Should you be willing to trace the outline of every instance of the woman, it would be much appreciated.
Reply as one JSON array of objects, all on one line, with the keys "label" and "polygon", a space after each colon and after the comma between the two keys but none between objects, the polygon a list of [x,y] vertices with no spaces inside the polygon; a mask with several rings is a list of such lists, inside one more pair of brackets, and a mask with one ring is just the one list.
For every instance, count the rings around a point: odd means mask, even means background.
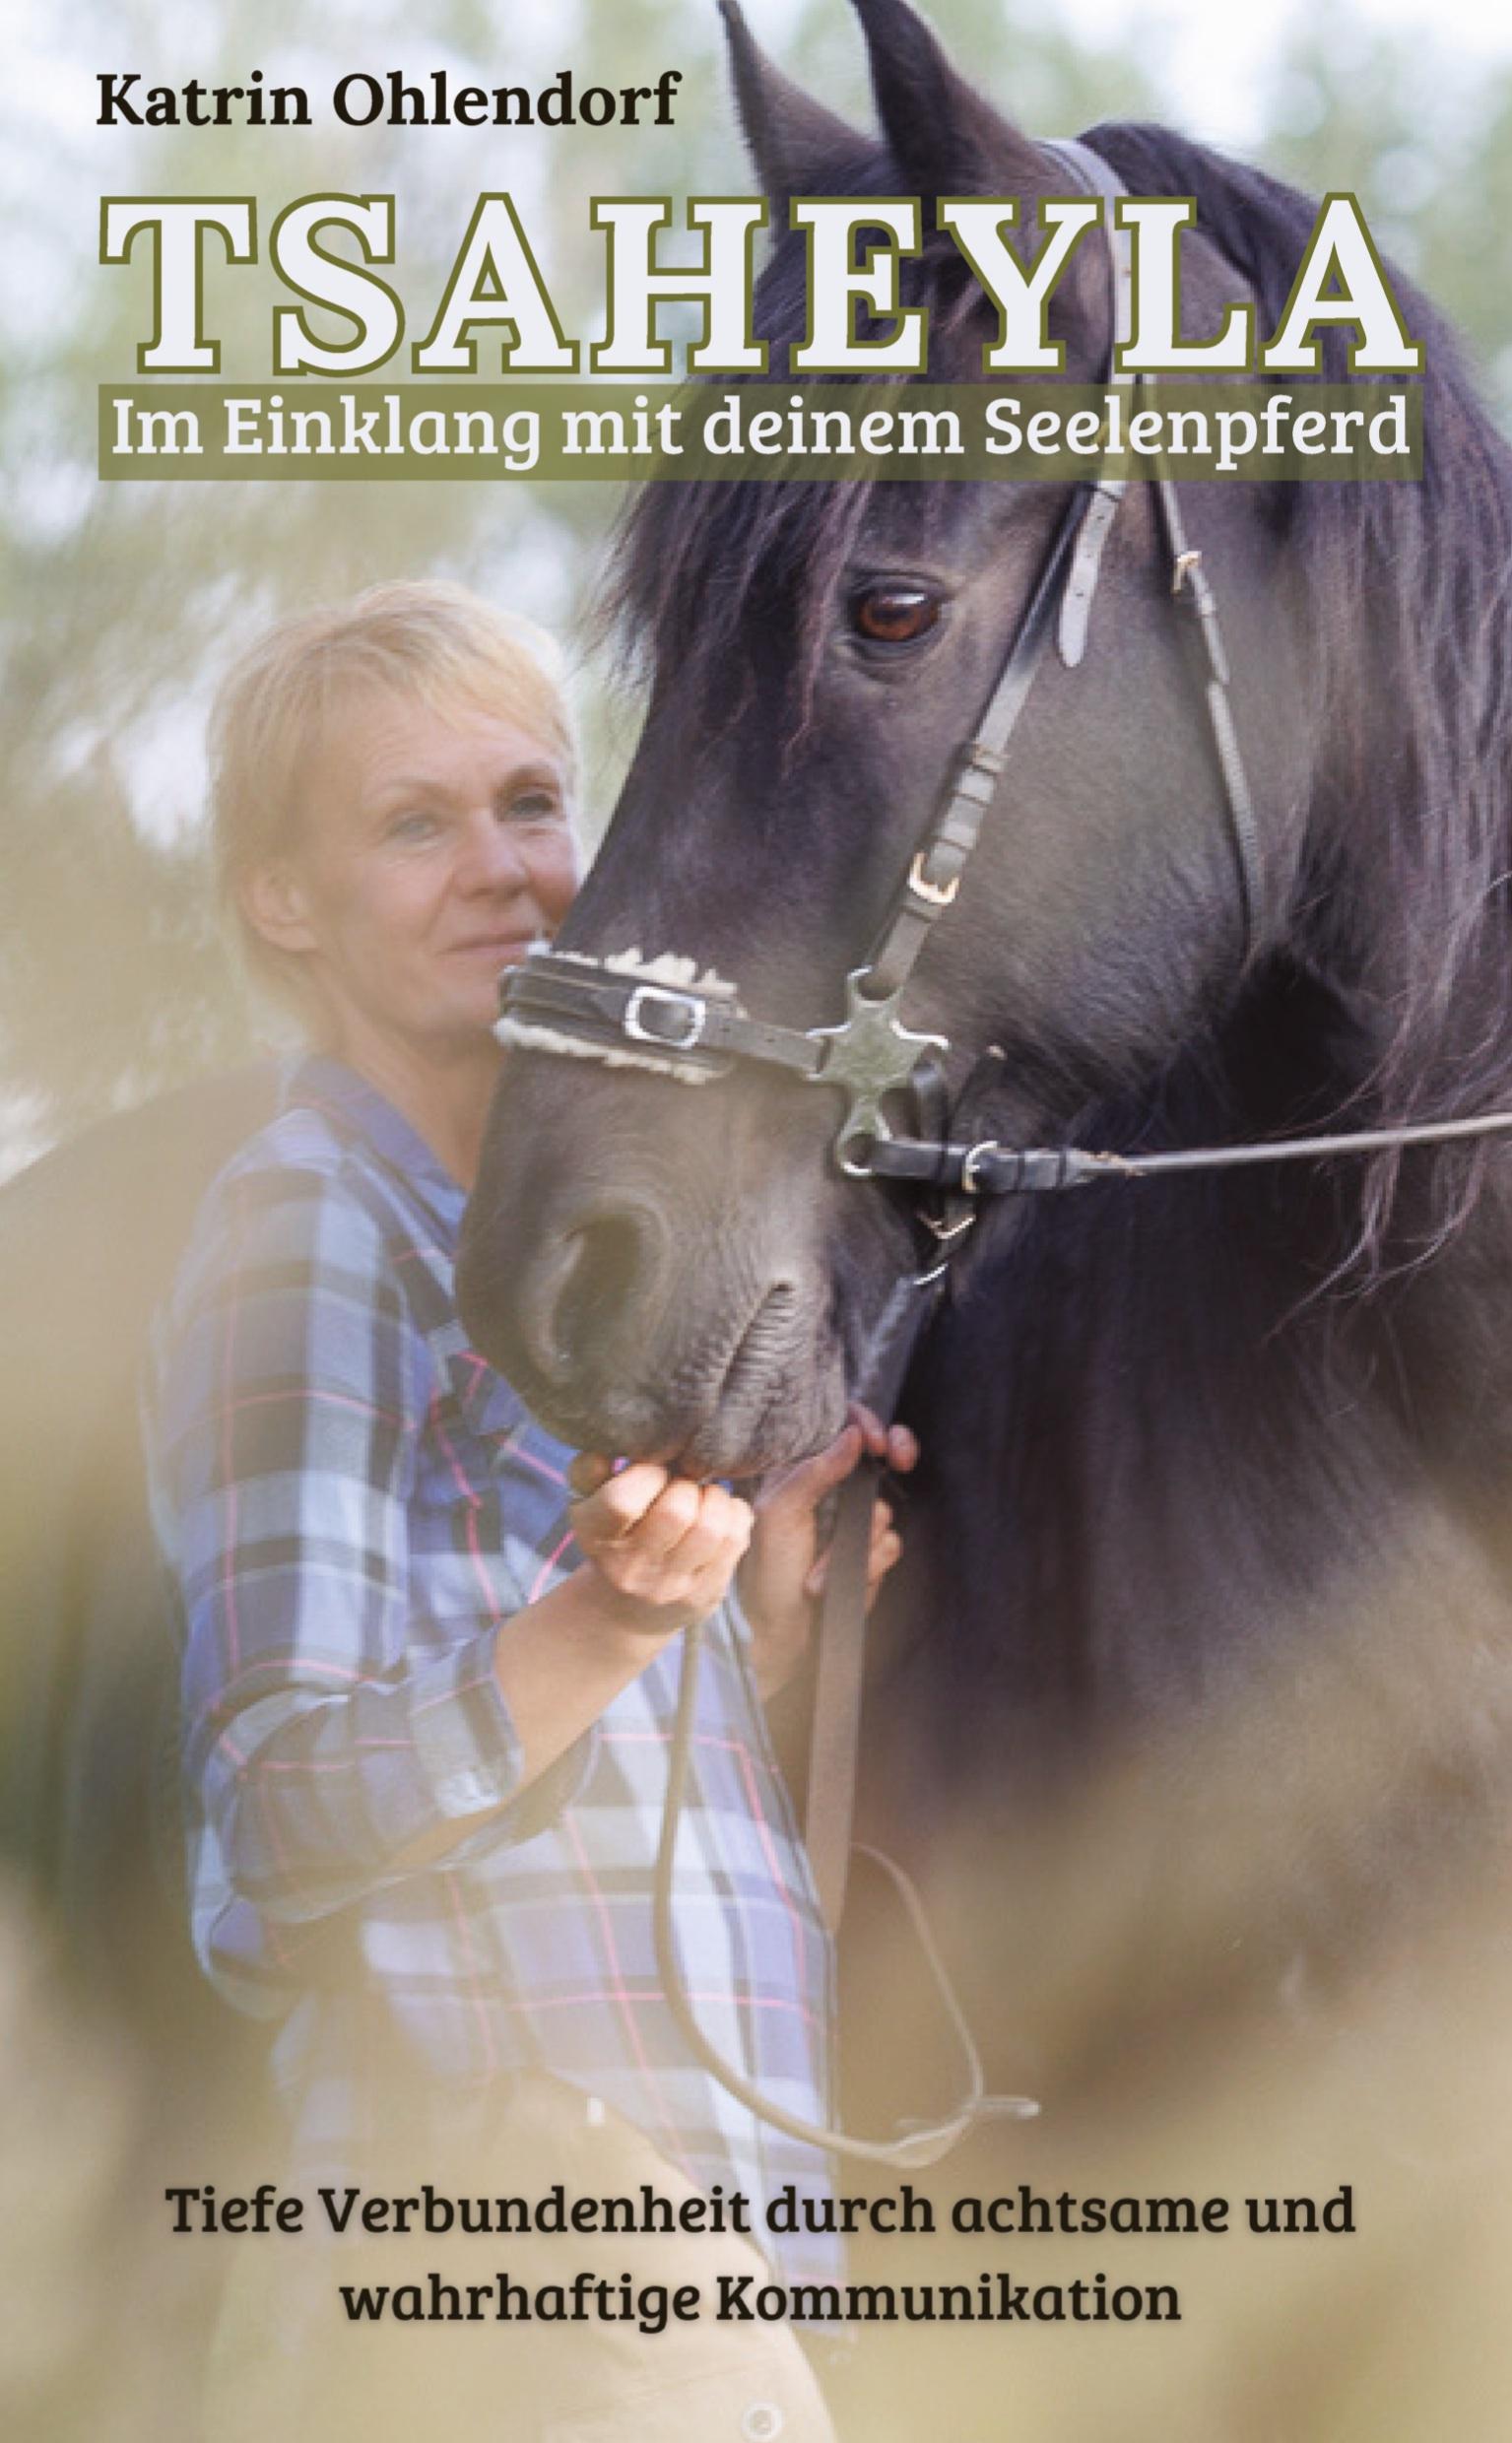
[{"label": "woman", "polygon": [[[491,1030],[499,971],[561,920],[575,890],[572,731],[536,632],[447,585],[400,584],[276,628],[230,678],[214,722],[214,826],[224,891],[256,971],[298,1008],[317,1050],[294,1074],[282,1116],[241,1151],[208,1196],[165,1321],[154,1449],[163,1527],[186,1609],[184,1707],[196,1940],[210,1975],[241,2007],[281,2016],[275,2063],[294,2115],[300,2188],[467,2173],[469,2191],[740,2196],[785,2274],[830,2272],[822,2243],[766,2240],[761,2209],[782,2187],[822,2194],[823,2159],[765,2131],[689,2057],[659,1992],[648,1908],[681,1629],[711,1615],[709,1667],[679,1864],[686,1978],[720,2047],[795,2111],[826,2117],[830,1956],[757,1700],[792,1671],[807,1638],[818,1575],[815,1508],[869,1446],[906,1467],[912,1445],[860,1420],[755,1511],[723,1487],[560,1450],[467,1345],[453,1308],[452,1266],[498,1058]],[[273,2304],[263,2255],[230,2318],[218,2388],[221,2431],[266,2431],[268,2370],[281,2356],[301,2382],[340,2397],[365,2433],[408,2430],[461,2370],[452,2430],[496,2431],[631,2434],[826,2434],[828,2423],[792,2334],[696,2320],[652,2338],[600,2318],[566,2349],[514,2309],[505,2355],[342,2323],[341,2269]],[[681,2236],[672,2258],[713,2303],[719,2272],[759,2267],[748,2238]],[[663,2264],[668,2243],[614,2241],[604,2273]],[[402,2259],[375,2243],[361,2279],[401,2284]],[[873,1576],[890,1566],[898,1541],[880,1510]],[[562,2260],[533,2241],[536,2269],[582,2270],[582,2240]]]}]

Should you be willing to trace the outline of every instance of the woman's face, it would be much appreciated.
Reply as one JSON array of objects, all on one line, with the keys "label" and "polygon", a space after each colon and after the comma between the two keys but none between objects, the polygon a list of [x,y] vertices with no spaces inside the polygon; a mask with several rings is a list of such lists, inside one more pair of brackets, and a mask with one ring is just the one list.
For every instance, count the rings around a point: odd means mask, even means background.
[{"label": "woman's face", "polygon": [[340,1050],[356,1056],[376,1042],[442,1059],[480,1050],[496,1016],[497,979],[534,939],[554,933],[574,895],[579,875],[566,799],[567,777],[558,754],[534,735],[464,702],[442,712],[419,697],[366,688],[337,702],[304,778],[299,834],[294,852],[254,882],[249,912],[266,936],[306,958]]}]

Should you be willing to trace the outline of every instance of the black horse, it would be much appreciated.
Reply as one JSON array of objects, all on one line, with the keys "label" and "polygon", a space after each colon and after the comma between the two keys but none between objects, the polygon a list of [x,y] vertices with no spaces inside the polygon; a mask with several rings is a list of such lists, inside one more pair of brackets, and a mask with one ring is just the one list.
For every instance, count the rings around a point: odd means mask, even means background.
[{"label": "black horse", "polygon": [[[1512,1101],[1508,921],[1512,466],[1427,305],[1412,297],[1408,318],[1427,340],[1427,472],[1420,486],[1212,486],[1187,510],[1224,606],[1239,726],[1259,807],[1266,904],[1249,948],[1218,780],[1146,499],[1127,501],[1107,557],[1085,665],[1041,671],[959,902],[938,927],[909,994],[908,1023],[951,1038],[956,1084],[993,1042],[1005,1053],[976,1134],[1132,1150],[1447,1116]],[[1509,1161],[1461,1148],[1006,1204],[986,1219],[907,1397],[929,1457],[909,1522],[918,1647],[907,1702],[924,1791],[1051,1767],[1100,1730],[1178,1717],[1393,1581],[1432,1584],[1419,1640],[1448,1661],[1452,1616],[1496,1654],[1507,1618],[1497,1515],[1511,1458]],[[653,487],[625,536],[622,609],[654,676],[646,728],[606,844],[561,942],[586,951],[673,950],[734,978],[757,1015],[801,1026],[833,1018],[994,679],[1061,502],[1048,487]],[[748,1078],[700,1089],[517,1053],[501,1088],[463,1273],[471,1327],[539,1411],[568,1438],[748,1474],[812,1447],[839,1417],[848,1366],[910,1241],[896,1203],[834,1173],[832,1097]],[[1066,176],[973,96],[900,0],[864,0],[884,142],[858,137],[774,76],[733,25],[740,103],[772,192],[1052,192]],[[1189,320],[1245,292],[1272,327],[1313,220],[1300,195],[1157,128],[1102,127],[1089,140],[1135,192],[1194,194],[1199,226],[1184,283]],[[930,305],[939,377],[977,369],[987,310],[945,244],[907,268],[911,301]],[[1058,310],[1069,375],[1092,378],[1107,351],[1106,270],[1091,249]],[[802,328],[801,247],[782,237],[760,287],[760,326],[778,362]],[[1476,1706],[1512,1699],[1488,1666]],[[1339,331],[1324,339],[1331,377],[1344,378]]]},{"label": "black horse", "polygon": [[[1302,2006],[1317,1961],[1380,1954],[1503,1845],[1512,1758],[1512,1155],[1458,1147],[1005,1202],[983,1220],[905,1395],[925,1451],[865,1734],[870,1805],[940,1876],[1002,2075],[1089,2094],[1110,2048],[1143,2028],[1187,2060],[1198,2019],[1242,1985]],[[1136,487],[1113,530],[1083,666],[1041,668],[959,900],[937,926],[907,995],[907,1023],[950,1039],[953,1086],[976,1073],[975,1136],[1146,1150],[1440,1118],[1512,1104],[1512,464],[1430,306],[1397,284],[1425,352],[1425,476],[1419,485],[1217,485],[1187,495],[1185,515],[1220,597],[1261,837],[1263,901],[1250,939],[1212,740],[1170,607],[1152,501]],[[675,952],[735,981],[756,1016],[798,1028],[833,1020],[1002,663],[1064,499],[1046,487],[764,485],[647,490],[625,535],[618,604],[651,676],[648,720],[607,841],[559,945],[593,954]],[[463,1260],[463,1308],[478,1343],[565,1439],[742,1476],[787,1461],[832,1431],[868,1330],[914,1242],[894,1194],[836,1174],[834,1098],[754,1070],[701,1087],[518,1050],[507,1059]],[[901,0],[860,0],[882,138],[858,135],[774,74],[728,8],[742,119],[780,231],[790,194],[1000,194],[1064,193],[1067,174],[976,97]],[[1274,328],[1315,217],[1300,194],[1158,127],[1101,126],[1086,139],[1134,193],[1196,197],[1183,307],[1193,338],[1244,294]],[[949,243],[930,243],[904,270],[905,302],[930,307],[934,379],[973,379],[995,323]],[[1111,320],[1106,260],[1085,246],[1051,314],[1070,379],[1101,378]],[[775,365],[805,327],[801,244],[780,234],[758,292]],[[1323,339],[1328,378],[1346,379],[1344,335]]]}]

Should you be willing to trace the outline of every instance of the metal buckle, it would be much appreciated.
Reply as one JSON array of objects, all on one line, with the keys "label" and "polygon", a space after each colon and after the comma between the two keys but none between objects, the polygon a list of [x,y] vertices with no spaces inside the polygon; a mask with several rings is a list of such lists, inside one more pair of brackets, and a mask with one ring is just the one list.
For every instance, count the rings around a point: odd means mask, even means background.
[{"label": "metal buckle", "polygon": [[977,1208],[956,1220],[949,1222],[923,1211],[919,1212],[916,1218],[930,1232],[942,1248],[951,1247],[974,1227],[979,1217]]},{"label": "metal buckle", "polygon": [[[655,984],[643,984],[633,991],[626,1005],[622,1023],[625,1033],[633,1039],[661,1049],[675,1052],[691,1050],[701,1041],[707,1022],[708,1002],[698,995]],[[682,1011],[689,1021],[688,1031],[681,1035],[672,1035],[652,1029],[643,1023],[641,1012],[648,1005]]]},{"label": "metal buckle", "polygon": [[931,884],[925,877],[924,870],[926,851],[920,851],[914,856],[907,879],[907,889],[914,896],[935,907],[944,908],[952,904],[959,889],[960,878],[958,874],[946,885]]}]

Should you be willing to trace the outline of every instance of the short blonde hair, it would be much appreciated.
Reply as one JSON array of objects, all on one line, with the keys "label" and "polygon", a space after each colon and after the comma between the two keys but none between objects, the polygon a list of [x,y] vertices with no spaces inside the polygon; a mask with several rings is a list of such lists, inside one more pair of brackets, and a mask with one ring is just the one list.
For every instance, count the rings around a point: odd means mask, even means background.
[{"label": "short blonde hair", "polygon": [[462,703],[515,722],[550,747],[562,762],[570,802],[576,791],[578,759],[575,730],[559,678],[558,648],[545,630],[451,582],[407,579],[373,586],[351,600],[286,618],[261,636],[231,668],[215,698],[209,730],[211,837],[218,900],[232,925],[252,976],[303,1017],[309,1015],[302,960],[265,941],[248,919],[240,897],[244,881],[256,867],[296,846],[302,817],[302,781],[333,706],[355,689],[377,688],[410,694],[444,709]]}]

